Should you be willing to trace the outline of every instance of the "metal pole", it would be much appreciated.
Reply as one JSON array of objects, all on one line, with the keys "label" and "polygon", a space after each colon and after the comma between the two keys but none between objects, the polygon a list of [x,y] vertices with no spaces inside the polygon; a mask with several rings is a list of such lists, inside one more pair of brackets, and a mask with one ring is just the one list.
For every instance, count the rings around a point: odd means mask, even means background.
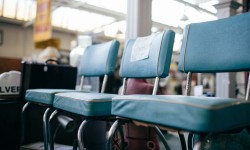
[{"label": "metal pole", "polygon": [[89,122],[86,120],[84,120],[81,124],[78,130],[77,137],[79,148],[80,150],[84,150],[84,143],[82,138],[83,132],[86,127],[86,124]]},{"label": "metal pole", "polygon": [[104,93],[105,91],[108,78],[107,74],[106,76],[105,74],[102,84],[101,93]]},{"label": "metal pole", "polygon": [[23,106],[21,114],[21,132],[20,143],[21,145],[25,143],[25,134],[26,130],[25,132],[26,127],[25,129],[26,121],[26,111],[28,107],[30,104],[30,102],[28,102]]},{"label": "metal pole", "polygon": [[180,140],[182,148],[182,150],[187,150],[186,143],[185,139],[184,134],[179,131],[178,132],[178,133]]},{"label": "metal pole", "polygon": [[163,134],[159,128],[160,127],[154,126],[154,129],[157,134],[162,142],[166,150],[170,150],[170,148]]},{"label": "metal pole", "polygon": [[189,96],[190,96],[191,90],[192,77],[192,73],[190,72],[188,72],[186,84],[186,95]]},{"label": "metal pole", "polygon": [[190,132],[189,131],[188,138],[188,150],[193,150],[193,138],[194,134]]},{"label": "metal pole", "polygon": [[84,76],[81,76],[80,85],[80,91],[84,90],[83,89],[83,86]]},{"label": "metal pole", "polygon": [[249,97],[250,87],[250,74],[249,72],[248,81],[246,95],[246,96],[245,100],[248,101],[249,101]]},{"label": "metal pole", "polygon": [[52,108],[47,108],[44,113],[43,118],[43,131],[44,145],[44,149],[47,150],[48,150],[48,145],[49,141],[48,138],[49,140],[48,133],[48,118],[49,112],[51,109]]},{"label": "metal pole", "polygon": [[152,95],[156,95],[157,93],[159,81],[159,77],[156,77],[155,80],[153,91]]},{"label": "metal pole", "polygon": [[123,83],[122,88],[121,95],[125,95],[127,84],[127,78],[123,78]]},{"label": "metal pole", "polygon": [[110,128],[109,132],[108,132],[106,149],[109,150],[111,149],[111,145],[112,143],[111,142],[114,135],[117,129],[119,128],[120,124],[120,120],[116,120],[112,125]]},{"label": "metal pole", "polygon": [[52,120],[56,115],[57,117],[57,115],[59,112],[59,110],[54,110],[56,111],[53,111],[49,118],[47,126],[48,128],[47,127],[48,134],[47,132],[49,139],[48,137],[49,145],[50,145],[49,148],[50,150],[54,150],[54,143],[52,127],[51,122],[52,124]]}]

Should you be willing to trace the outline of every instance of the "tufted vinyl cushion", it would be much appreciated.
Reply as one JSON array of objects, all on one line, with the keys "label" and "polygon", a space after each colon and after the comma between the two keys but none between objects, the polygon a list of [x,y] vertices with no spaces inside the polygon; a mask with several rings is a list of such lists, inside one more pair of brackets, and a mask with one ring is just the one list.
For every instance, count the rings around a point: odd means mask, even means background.
[{"label": "tufted vinyl cushion", "polygon": [[162,126],[180,129],[197,132],[220,132],[238,128],[243,126],[250,125],[250,118],[248,114],[250,114],[250,103],[243,100],[226,98],[201,97],[185,96],[169,96],[158,95],[154,96],[150,95],[129,95],[125,96],[118,96],[112,99],[112,114],[118,116],[149,123],[161,125]]},{"label": "tufted vinyl cushion", "polygon": [[76,90],[64,89],[29,89],[31,90],[27,90],[26,93],[25,97],[26,101],[35,102],[43,104],[52,105],[53,103],[54,96],[56,93],[67,92],[71,92]]},{"label": "tufted vinyl cushion", "polygon": [[73,92],[70,92],[66,93],[59,93],[55,95],[55,97],[53,105],[54,107],[60,109],[70,112],[78,114],[85,116],[110,116],[111,114],[111,103],[112,99],[115,95],[116,94],[112,94],[92,93],[83,93]]}]

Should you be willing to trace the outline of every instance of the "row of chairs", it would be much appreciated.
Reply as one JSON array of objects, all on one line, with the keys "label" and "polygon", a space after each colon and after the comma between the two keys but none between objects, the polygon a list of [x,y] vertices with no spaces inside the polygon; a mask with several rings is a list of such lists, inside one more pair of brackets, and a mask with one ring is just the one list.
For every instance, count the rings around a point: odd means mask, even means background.
[{"label": "row of chairs", "polygon": [[[119,42],[115,40],[106,43],[90,46],[85,51],[81,61],[80,74],[82,75],[81,86],[83,82],[84,77],[97,76],[104,76],[101,92],[98,93],[83,91],[40,89],[27,90],[26,95],[27,102],[23,108],[23,116],[25,116],[25,111],[30,103],[37,103],[42,104],[48,107],[44,114],[44,133],[45,149],[53,150],[54,145],[50,122],[60,111],[65,111],[84,116],[85,120],[81,124],[78,131],[78,141],[80,150],[84,149],[84,143],[82,139],[82,135],[87,123],[93,120],[99,120],[114,121],[108,133],[107,145],[107,149],[111,149],[112,143],[112,138],[118,130],[121,134],[122,132],[120,127],[127,123],[133,123],[137,125],[145,126],[154,128],[162,141],[166,149],[170,149],[161,131],[171,129],[179,132],[182,148],[183,149],[201,149],[202,145],[211,135],[221,133],[232,131],[237,129],[242,130],[250,125],[249,82],[245,100],[232,98],[210,97],[200,97],[190,96],[192,73],[211,73],[224,72],[249,71],[250,67],[250,13],[240,15],[236,16],[209,22],[191,24],[186,26],[181,49],[178,69],[184,73],[188,73],[187,77],[186,96],[168,95],[156,95],[160,78],[164,78],[168,76],[171,60],[175,34],[173,31],[169,30],[146,37],[128,40],[122,58],[120,70],[120,75],[123,79],[123,83],[121,95],[111,94],[104,93],[108,76],[114,73],[117,54],[119,47]],[[124,95],[126,88],[126,83],[128,78],[155,78],[154,89],[152,95]],[[190,132],[187,145],[184,136],[181,131],[185,131]],[[194,133],[200,135],[196,143],[192,142]]]}]

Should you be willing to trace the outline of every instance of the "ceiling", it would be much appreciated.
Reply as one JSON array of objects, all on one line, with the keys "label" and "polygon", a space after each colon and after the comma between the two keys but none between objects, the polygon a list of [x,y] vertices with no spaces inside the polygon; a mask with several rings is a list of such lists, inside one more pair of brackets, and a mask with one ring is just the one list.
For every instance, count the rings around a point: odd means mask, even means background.
[{"label": "ceiling", "polygon": [[[124,21],[126,17],[126,12],[127,0],[105,0],[105,4],[103,0],[53,0],[53,9],[52,7],[53,15],[53,22],[54,26],[55,26],[75,31],[84,32],[93,31],[93,29],[114,23]],[[154,7],[161,7],[161,4],[168,5],[171,3],[172,6],[175,6],[177,11],[182,10],[181,12],[185,13],[183,11],[184,7],[187,9],[192,8],[202,13],[206,13],[211,16],[215,15],[216,11],[208,5],[204,7],[202,4],[212,0],[194,0],[192,4],[192,0],[170,0],[166,1],[162,0],[153,0],[152,17],[153,15],[153,27],[158,28],[171,28],[179,32],[181,31],[179,27],[166,21],[162,21],[163,19],[156,17],[159,12],[155,11]],[[32,0],[0,0],[0,16],[4,18],[9,18],[18,20],[26,22],[30,21],[32,22],[25,23],[24,27],[31,25],[36,13],[36,1]],[[167,12],[167,8],[162,7],[163,11]],[[96,18],[93,22],[90,18]],[[169,10],[173,12],[175,10]]]},{"label": "ceiling", "polygon": [[[114,37],[124,39],[124,35],[126,28],[126,21],[127,0],[105,0],[105,4],[103,0],[53,0],[52,15],[52,21],[54,29],[58,30],[80,34],[101,34],[107,37]],[[217,19],[215,14],[217,10],[212,6],[218,2],[218,0],[152,0],[152,19],[153,23],[152,32],[154,32],[166,29],[173,29],[177,34],[177,39],[179,42],[178,35],[181,39],[182,32],[186,23],[199,22]],[[36,0],[0,0],[0,21],[6,21],[20,24],[25,28],[33,25],[36,12]]]}]

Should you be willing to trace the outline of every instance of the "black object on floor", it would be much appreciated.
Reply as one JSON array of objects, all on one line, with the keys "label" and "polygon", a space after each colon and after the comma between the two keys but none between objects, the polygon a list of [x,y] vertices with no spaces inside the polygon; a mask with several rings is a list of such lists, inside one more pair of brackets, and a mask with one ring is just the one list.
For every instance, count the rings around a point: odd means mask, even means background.
[{"label": "black object on floor", "polygon": [[5,150],[3,149],[10,150],[14,150],[19,149],[19,144],[20,138],[19,140],[20,134],[20,117],[21,103],[18,99],[14,98],[0,98],[0,149]]}]

